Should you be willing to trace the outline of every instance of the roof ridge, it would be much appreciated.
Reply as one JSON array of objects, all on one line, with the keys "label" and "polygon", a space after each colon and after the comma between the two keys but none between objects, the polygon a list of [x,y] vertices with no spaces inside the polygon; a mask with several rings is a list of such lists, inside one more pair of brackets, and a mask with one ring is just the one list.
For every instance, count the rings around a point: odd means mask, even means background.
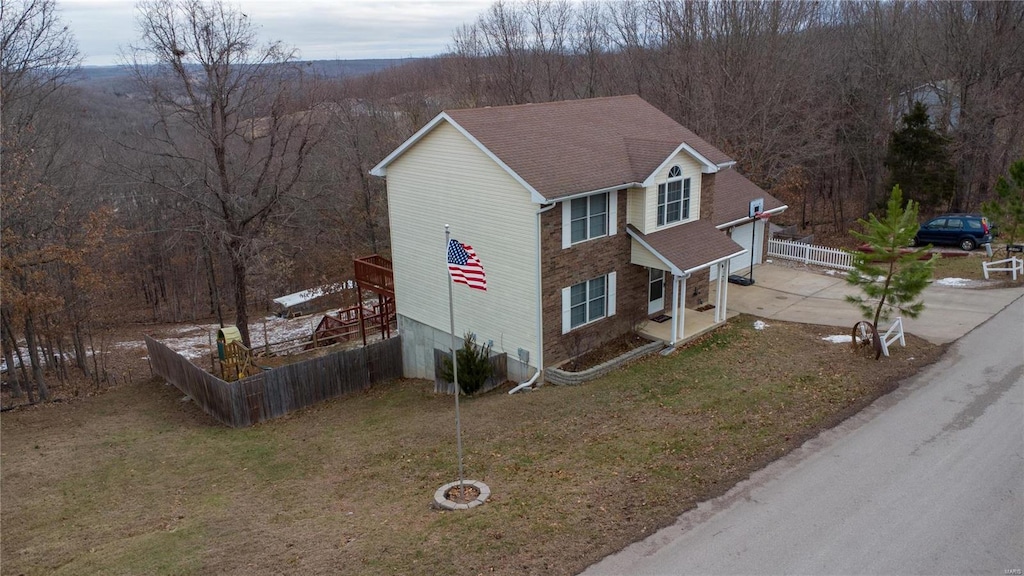
[{"label": "roof ridge", "polygon": [[463,108],[445,109],[444,112],[457,112],[500,109],[506,110],[530,107],[553,107],[561,105],[582,105],[595,103],[599,101],[603,101],[619,99],[642,99],[638,94],[628,94],[626,95],[621,95],[587,98],[569,99],[545,102],[530,102],[518,104],[504,105],[469,107]]}]

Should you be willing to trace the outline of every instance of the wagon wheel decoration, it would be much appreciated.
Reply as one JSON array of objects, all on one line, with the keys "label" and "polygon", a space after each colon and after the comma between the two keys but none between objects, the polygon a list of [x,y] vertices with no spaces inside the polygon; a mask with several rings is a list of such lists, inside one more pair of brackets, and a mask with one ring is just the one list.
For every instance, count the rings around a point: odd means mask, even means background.
[{"label": "wagon wheel decoration", "polygon": [[881,340],[874,325],[868,321],[859,321],[853,327],[851,335],[852,337],[852,348],[855,352],[859,348],[865,345],[870,341],[876,354],[875,358],[876,360],[882,355],[882,349]]}]

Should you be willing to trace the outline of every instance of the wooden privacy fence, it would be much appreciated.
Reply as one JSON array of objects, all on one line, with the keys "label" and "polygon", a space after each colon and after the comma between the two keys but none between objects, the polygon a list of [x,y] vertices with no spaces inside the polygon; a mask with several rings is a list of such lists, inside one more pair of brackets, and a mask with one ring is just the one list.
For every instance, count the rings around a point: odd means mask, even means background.
[{"label": "wooden privacy fence", "polygon": [[399,378],[402,374],[401,347],[400,337],[391,338],[365,347],[340,351],[318,358],[269,370],[253,376],[229,383],[203,370],[161,343],[146,335],[147,350],[155,373],[174,385],[219,422],[232,427],[243,427],[278,417],[299,409],[348,393],[364,390],[374,383]]},{"label": "wooden privacy fence", "polygon": [[844,250],[796,242],[782,239],[770,238],[768,242],[768,255],[772,257],[845,270],[852,270],[852,254]]},{"label": "wooden privacy fence", "polygon": [[[475,394],[482,394],[498,387],[507,380],[507,353],[503,353],[491,355],[489,359],[492,369],[492,374]],[[435,376],[435,393],[450,394],[455,394],[455,384],[446,380],[441,376],[441,367],[446,358],[450,362],[453,355],[448,351],[434,348]]]}]

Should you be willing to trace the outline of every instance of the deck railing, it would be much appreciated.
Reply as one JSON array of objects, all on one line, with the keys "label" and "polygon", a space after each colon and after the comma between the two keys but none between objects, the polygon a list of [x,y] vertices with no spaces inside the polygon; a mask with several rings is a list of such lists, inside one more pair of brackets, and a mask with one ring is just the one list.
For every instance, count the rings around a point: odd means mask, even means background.
[{"label": "deck railing", "polygon": [[394,298],[394,282],[393,267],[391,261],[381,256],[375,254],[367,257],[356,258],[353,263],[356,282],[362,288],[369,289],[384,296]]}]

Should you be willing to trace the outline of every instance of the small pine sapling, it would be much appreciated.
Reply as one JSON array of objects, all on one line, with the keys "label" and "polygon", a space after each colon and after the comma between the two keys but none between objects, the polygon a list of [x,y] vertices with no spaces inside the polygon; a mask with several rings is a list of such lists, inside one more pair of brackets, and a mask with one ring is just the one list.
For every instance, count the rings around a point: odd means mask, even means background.
[{"label": "small pine sapling", "polygon": [[913,249],[907,248],[918,231],[918,204],[910,199],[904,207],[901,189],[897,184],[892,190],[885,213],[881,219],[870,213],[868,220],[857,220],[865,232],[850,231],[852,235],[866,245],[865,249],[853,253],[853,268],[847,276],[847,282],[860,288],[864,294],[845,298],[860,309],[864,318],[869,321],[874,332],[877,352],[882,353],[877,337],[879,321],[890,319],[894,312],[914,319],[924,310],[924,303],[919,298],[931,278],[934,258],[922,260],[923,253],[930,249],[931,245]]}]

